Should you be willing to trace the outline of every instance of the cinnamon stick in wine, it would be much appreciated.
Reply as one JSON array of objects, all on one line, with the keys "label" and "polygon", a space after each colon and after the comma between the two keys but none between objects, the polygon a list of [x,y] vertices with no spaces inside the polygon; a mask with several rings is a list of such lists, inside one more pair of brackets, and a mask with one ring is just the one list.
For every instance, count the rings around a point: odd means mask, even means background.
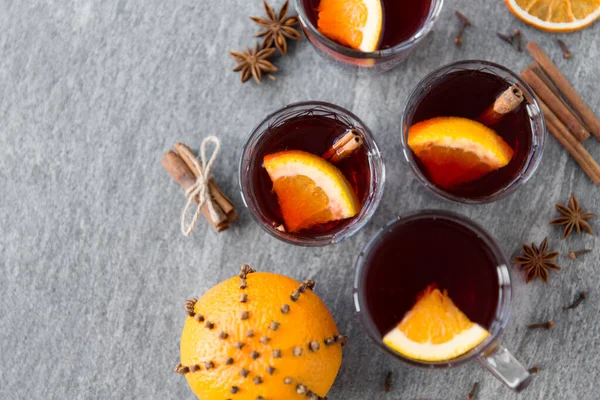
[{"label": "cinnamon stick in wine", "polygon": [[527,44],[527,48],[532,56],[539,64],[549,77],[556,85],[559,90],[569,102],[575,111],[581,118],[589,128],[591,133],[600,141],[600,120],[583,100],[567,79],[536,42],[532,41]]},{"label": "cinnamon stick in wine", "polygon": [[529,84],[536,94],[557,116],[569,130],[577,140],[581,142],[589,138],[589,133],[578,118],[571,111],[562,100],[555,95],[534,72],[526,68],[521,74],[521,77]]},{"label": "cinnamon stick in wine", "polygon": [[539,102],[543,112],[550,132],[567,150],[588,176],[594,184],[600,183],[600,167],[598,164],[587,151],[582,144],[577,141],[557,116],[544,102],[540,100]]},{"label": "cinnamon stick in wine", "polygon": [[[184,161],[178,154],[171,150],[169,150],[161,160],[161,163],[167,172],[171,175],[174,180],[178,182],[185,192],[196,183],[197,178]],[[204,216],[211,224],[216,231],[219,232],[228,228],[229,223],[225,215],[221,212],[218,221],[216,222],[211,219],[207,204],[205,204],[200,208]],[[196,195],[195,201],[197,205],[200,199]],[[221,211],[216,206],[217,214]]]},{"label": "cinnamon stick in wine", "polygon": [[350,129],[339,139],[332,145],[323,156],[324,159],[334,164],[342,160],[350,155],[359,148],[363,145],[363,139],[359,132],[353,129]]},{"label": "cinnamon stick in wine", "polygon": [[477,119],[477,120],[485,125],[490,126],[494,125],[500,122],[504,116],[514,110],[523,102],[524,98],[520,89],[515,84],[499,95],[495,102],[488,107]]}]

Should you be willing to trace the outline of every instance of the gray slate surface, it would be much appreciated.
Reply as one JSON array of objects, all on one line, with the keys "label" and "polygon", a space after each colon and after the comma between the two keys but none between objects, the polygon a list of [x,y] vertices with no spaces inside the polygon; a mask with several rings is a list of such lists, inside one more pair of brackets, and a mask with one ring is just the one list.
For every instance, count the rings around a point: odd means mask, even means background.
[{"label": "gray slate surface", "polygon": [[[523,275],[514,268],[514,306],[512,320],[502,340],[526,364],[539,363],[543,370],[526,394],[514,395],[475,363],[446,371],[417,370],[388,359],[369,342],[354,317],[351,296],[353,265],[359,247],[384,223],[399,213],[425,208],[444,208],[470,216],[492,232],[510,257],[524,241],[541,241],[546,235],[560,252],[598,245],[592,236],[580,236],[561,242],[559,231],[546,223],[554,214],[553,206],[575,191],[586,208],[600,212],[600,193],[551,136],[541,166],[529,184],[511,198],[486,206],[460,206],[433,198],[415,180],[401,158],[399,146],[400,112],[408,92],[420,78],[439,65],[470,57],[497,61],[518,71],[530,63],[529,55],[516,53],[494,35],[520,27],[526,38],[540,41],[595,110],[599,110],[600,23],[580,33],[557,36],[537,31],[512,18],[501,1],[448,0],[435,30],[410,60],[390,73],[369,77],[345,75],[323,63],[306,41],[291,45],[291,56],[278,60],[278,81],[240,85],[228,52],[250,43],[255,29],[247,16],[262,14],[261,1],[99,1],[93,0],[63,1],[1,0],[0,11],[0,226],[0,399],[193,399],[185,380],[171,371],[178,358],[179,334],[184,321],[183,301],[236,273],[241,263],[249,263],[260,270],[281,272],[297,279],[316,279],[316,291],[331,308],[341,330],[352,338],[338,378],[330,394],[330,399],[464,399],[472,382],[480,381],[480,399],[597,399],[600,344],[598,251],[575,263],[561,255],[562,271],[552,274],[549,284],[524,284]],[[237,156],[248,132],[264,115],[288,103],[308,99],[330,101],[354,111],[371,127],[384,151],[388,173],[385,197],[373,220],[359,234],[341,244],[319,249],[296,248],[276,241],[260,230],[243,207],[237,186]],[[219,235],[199,229],[188,239],[179,233],[179,216],[185,200],[177,185],[169,179],[158,162],[163,153],[178,139],[195,146],[208,134],[219,134],[225,147],[214,174],[240,210],[240,219],[233,229]],[[460,9],[474,21],[461,49],[451,44],[457,25],[453,10]],[[568,314],[560,309],[585,288],[592,294],[584,306]],[[551,318],[558,324],[553,332],[526,332],[526,324]],[[553,40],[561,36],[576,54],[572,60],[563,60]],[[381,388],[385,372],[394,371],[394,391],[385,395]],[[592,139],[586,145],[599,160],[600,145]]]}]

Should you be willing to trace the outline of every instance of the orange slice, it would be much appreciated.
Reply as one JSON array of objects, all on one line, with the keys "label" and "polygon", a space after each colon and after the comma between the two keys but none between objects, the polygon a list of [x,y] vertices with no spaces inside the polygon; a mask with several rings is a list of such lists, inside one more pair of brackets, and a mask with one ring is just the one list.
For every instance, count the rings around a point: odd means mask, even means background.
[{"label": "orange slice", "polygon": [[450,189],[458,185],[478,179],[491,172],[507,165],[513,157],[513,150],[495,131],[478,122],[469,119],[457,117],[437,117],[415,124],[410,128],[408,136],[408,145],[425,167],[433,183],[445,189]]},{"label": "orange slice", "polygon": [[359,201],[350,184],[339,169],[321,157],[302,151],[292,150],[294,151],[285,151],[265,156],[263,163],[273,183],[273,189],[277,195],[285,225],[289,232],[296,232],[323,223],[352,217],[358,214],[361,208]]},{"label": "orange slice", "polygon": [[386,345],[403,355],[416,360],[427,361],[444,361],[460,356],[478,345],[489,336],[489,331],[470,321],[466,315],[459,310],[449,297],[446,291],[442,292],[432,285],[427,288],[419,297],[416,303],[399,324],[385,336],[383,340]]},{"label": "orange slice", "polygon": [[343,45],[366,52],[371,52],[376,50],[379,43],[383,24],[382,9],[381,0],[321,0],[318,9],[318,30],[327,37],[338,42]]},{"label": "orange slice", "polygon": [[506,5],[513,14],[523,21],[539,29],[552,32],[569,32],[583,29],[600,17],[600,0],[505,0]]}]

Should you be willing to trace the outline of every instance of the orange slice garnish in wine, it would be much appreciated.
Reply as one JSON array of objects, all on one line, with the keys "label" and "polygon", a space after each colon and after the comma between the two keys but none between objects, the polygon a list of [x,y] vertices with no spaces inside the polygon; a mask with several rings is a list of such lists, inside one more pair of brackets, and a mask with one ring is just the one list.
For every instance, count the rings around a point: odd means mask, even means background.
[{"label": "orange slice garnish in wine", "polygon": [[469,351],[481,343],[489,336],[489,332],[478,324],[471,322],[467,316],[453,303],[446,291],[443,292],[431,285],[421,294],[412,309],[406,313],[402,321],[384,337],[383,341],[389,347],[406,357],[422,361],[445,361],[459,356]]},{"label": "orange slice garnish in wine", "polygon": [[408,138],[408,144],[419,160],[423,163],[432,182],[444,189],[450,189],[458,185],[478,179],[493,171],[508,165],[513,156],[513,150],[495,131],[476,121],[465,118],[455,117],[437,117],[415,124],[409,129]]},{"label": "orange slice garnish in wine", "polygon": [[329,38],[336,41],[345,46],[366,52],[371,52],[376,50],[379,43],[383,24],[383,18],[381,0],[321,0],[317,10],[318,12],[318,30],[323,34]]},{"label": "orange slice garnish in wine", "polygon": [[296,232],[320,224],[352,217],[358,214],[361,208],[359,201],[351,185],[340,170],[332,164],[320,157],[303,151],[292,150],[268,155],[264,158],[264,166],[273,183],[273,189],[277,195],[286,229],[290,232]]}]

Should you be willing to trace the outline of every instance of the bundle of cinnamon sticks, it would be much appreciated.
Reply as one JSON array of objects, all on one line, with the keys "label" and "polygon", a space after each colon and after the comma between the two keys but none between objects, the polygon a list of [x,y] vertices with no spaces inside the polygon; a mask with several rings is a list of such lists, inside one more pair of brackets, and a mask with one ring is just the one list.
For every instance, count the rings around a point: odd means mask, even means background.
[{"label": "bundle of cinnamon sticks", "polygon": [[590,137],[590,133],[600,141],[600,121],[553,62],[549,58],[537,43],[532,41],[527,44],[527,48],[535,61],[531,64],[521,73],[521,77],[526,81],[536,94],[542,109],[548,129],[553,136],[563,145],[592,181],[595,185],[600,183],[600,167],[590,154],[581,143]]},{"label": "bundle of cinnamon sticks", "polygon": [[[194,154],[189,147],[182,143],[177,143],[174,145],[175,151],[169,150],[161,160],[161,164],[174,180],[178,182],[184,191],[186,191],[195,184],[199,176],[199,172],[194,164],[187,154]],[[216,219],[211,218],[208,204],[204,203],[201,207],[202,214],[217,232],[227,229],[230,225],[237,217],[237,213],[232,202],[225,196],[217,185],[213,178],[210,178],[208,185],[210,193],[209,200],[212,204],[216,213]],[[197,195],[194,200],[198,205],[199,199]]]}]

